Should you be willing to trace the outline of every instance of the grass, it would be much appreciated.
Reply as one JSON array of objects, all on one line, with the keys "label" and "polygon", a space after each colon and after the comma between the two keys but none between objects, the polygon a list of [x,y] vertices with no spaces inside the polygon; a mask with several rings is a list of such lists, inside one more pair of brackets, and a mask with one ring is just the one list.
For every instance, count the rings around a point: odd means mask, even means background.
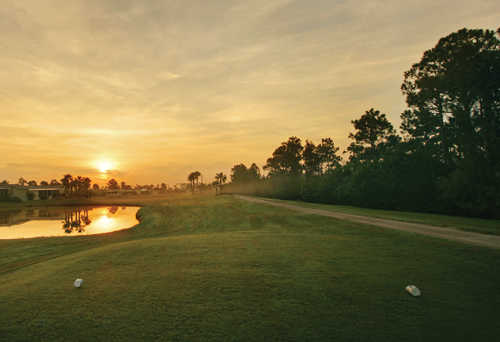
[{"label": "grass", "polygon": [[485,234],[500,235],[500,220],[486,219],[467,217],[455,216],[451,216],[439,214],[412,212],[388,210],[364,208],[358,207],[339,205],[324,204],[296,201],[292,201],[273,199],[268,199],[272,201],[287,203],[309,208],[319,209],[355,215],[374,217],[399,221],[432,225],[436,226],[456,228],[461,230],[481,233]]},{"label": "grass", "polygon": [[[107,340],[266,341],[323,341],[327,340],[392,341],[484,341],[495,340],[500,331],[497,319],[500,309],[499,281],[500,252],[402,232],[382,229],[314,215],[305,215],[280,208],[244,202],[228,196],[191,196],[154,200],[141,210],[142,222],[133,229],[96,236],[29,239],[0,241],[0,340],[11,341]],[[414,283],[422,289],[423,296],[415,299],[404,292],[404,286]],[[78,277],[85,279],[82,289],[74,289],[71,282]]]}]

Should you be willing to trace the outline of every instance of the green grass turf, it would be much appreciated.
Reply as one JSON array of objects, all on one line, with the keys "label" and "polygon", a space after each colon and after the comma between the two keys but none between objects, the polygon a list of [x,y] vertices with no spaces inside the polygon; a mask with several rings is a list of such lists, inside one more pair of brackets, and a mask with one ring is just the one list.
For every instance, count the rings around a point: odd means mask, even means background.
[{"label": "green grass turf", "polygon": [[338,205],[313,203],[298,201],[293,201],[270,199],[272,201],[287,203],[303,207],[326,210],[330,211],[363,216],[368,216],[399,221],[425,224],[437,226],[457,228],[461,230],[481,233],[485,234],[500,235],[500,220],[455,216],[451,216],[439,214],[412,212],[389,210],[375,209]]},{"label": "green grass turf", "polygon": [[[498,316],[500,305],[499,283],[500,251],[317,216],[302,214],[279,208],[240,201],[228,196],[212,197],[197,196],[161,200],[141,209],[142,223],[132,229],[98,236],[51,238],[0,241],[0,340],[13,341],[103,340],[110,341],[138,340],[235,341],[327,341],[338,340],[363,341],[493,341],[499,334]],[[408,283],[421,287],[423,297],[411,298],[403,289]],[[74,289],[71,282],[79,276],[85,280],[82,288]]]}]

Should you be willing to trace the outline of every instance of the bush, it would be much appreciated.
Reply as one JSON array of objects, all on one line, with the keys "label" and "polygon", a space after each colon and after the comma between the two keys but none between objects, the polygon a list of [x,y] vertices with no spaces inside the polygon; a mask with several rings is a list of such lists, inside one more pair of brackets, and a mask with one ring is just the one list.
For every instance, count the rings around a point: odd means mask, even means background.
[{"label": "bush", "polygon": [[20,198],[16,197],[1,197],[0,200],[0,202],[6,202],[19,203],[23,201]]}]

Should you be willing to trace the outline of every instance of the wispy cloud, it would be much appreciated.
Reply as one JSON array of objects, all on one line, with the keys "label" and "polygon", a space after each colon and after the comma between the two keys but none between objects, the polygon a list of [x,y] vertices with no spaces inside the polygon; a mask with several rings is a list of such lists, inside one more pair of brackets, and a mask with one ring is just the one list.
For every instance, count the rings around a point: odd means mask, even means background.
[{"label": "wispy cloud", "polygon": [[131,182],[182,181],[191,167],[210,175],[221,170],[227,171],[237,161],[263,163],[274,147],[291,134],[314,139],[330,135],[341,145],[346,145],[351,119],[372,106],[387,112],[396,125],[404,104],[399,88],[403,72],[443,36],[464,26],[495,29],[499,22],[493,14],[500,12],[499,2],[487,0],[477,2],[424,0],[420,2],[332,0],[183,1],[81,0],[16,1],[4,0],[0,9],[0,142],[0,178],[16,177],[17,173],[35,172],[45,177],[70,169],[90,172],[92,162],[103,156],[116,159]]}]

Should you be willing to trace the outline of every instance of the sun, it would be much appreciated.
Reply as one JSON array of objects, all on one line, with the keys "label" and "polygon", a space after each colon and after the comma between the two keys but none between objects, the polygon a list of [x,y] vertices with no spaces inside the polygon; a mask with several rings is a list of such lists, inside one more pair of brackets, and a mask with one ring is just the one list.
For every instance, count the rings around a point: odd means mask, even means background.
[{"label": "sun", "polygon": [[107,160],[101,160],[97,162],[97,166],[98,170],[102,173],[106,173],[113,168],[113,164],[111,161]]}]

